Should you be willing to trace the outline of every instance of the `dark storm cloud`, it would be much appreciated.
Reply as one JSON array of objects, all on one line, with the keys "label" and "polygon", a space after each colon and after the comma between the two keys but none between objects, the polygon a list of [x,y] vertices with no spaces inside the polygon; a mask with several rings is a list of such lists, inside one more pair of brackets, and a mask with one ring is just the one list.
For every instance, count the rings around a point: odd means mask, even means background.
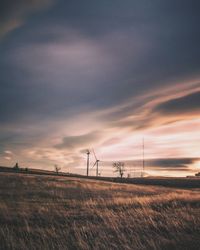
[{"label": "dark storm cloud", "polygon": [[158,105],[154,110],[164,114],[180,115],[185,114],[192,114],[196,112],[200,113],[200,92],[196,92],[179,98],[172,99],[166,102],[164,102]]},{"label": "dark storm cloud", "polygon": [[[41,116],[45,118],[49,114],[55,116],[68,114],[68,110],[86,104],[90,110],[94,110],[116,105],[127,99],[136,97],[158,86],[168,86],[171,80],[181,80],[185,77],[191,78],[198,73],[200,61],[199,41],[200,43],[199,29],[197,24],[200,18],[197,10],[199,5],[197,1],[168,1],[164,3],[159,1],[130,1],[125,1],[58,1],[56,5],[47,12],[40,16],[25,27],[18,34],[14,34],[16,44],[13,44],[12,39],[8,40],[6,45],[2,43],[2,59],[0,63],[2,69],[1,82],[1,105],[2,120],[14,120],[29,116],[39,120]],[[68,66],[70,62],[63,61],[63,66],[60,71],[60,66],[56,60],[52,62],[53,57],[49,59],[48,54],[53,50],[57,51],[63,40],[66,45],[63,50],[67,49],[68,44],[75,44],[82,39],[102,47],[105,59],[102,63],[93,63],[94,57],[99,58],[99,54],[94,55],[90,63],[81,70],[76,64],[72,69]],[[10,9],[18,14],[18,9],[22,8],[24,12],[28,7],[27,1],[19,1],[19,6],[15,12],[13,6],[9,0],[4,9],[5,14]],[[83,46],[81,51],[87,51],[83,58],[77,57],[77,61],[85,63],[90,59],[90,52]],[[91,77],[91,73],[86,74],[92,67],[96,67],[99,71]],[[57,46],[50,46],[50,50],[45,52],[45,46],[52,43]],[[41,1],[30,1],[31,5],[38,6]],[[69,30],[75,31],[79,35],[74,35]],[[76,86],[72,92],[69,86]],[[101,64],[107,66],[99,70]],[[34,70],[40,66],[41,70]],[[24,53],[20,52],[23,47]],[[112,61],[106,64],[108,60]],[[61,81],[62,85],[58,86]],[[76,94],[77,98],[73,98]]]},{"label": "dark storm cloud", "polygon": [[95,131],[93,132],[81,135],[75,136],[70,136],[64,137],[61,143],[56,145],[55,147],[58,149],[70,149],[86,147],[90,147],[92,143],[96,142],[97,141],[101,138],[101,133],[97,131]]}]

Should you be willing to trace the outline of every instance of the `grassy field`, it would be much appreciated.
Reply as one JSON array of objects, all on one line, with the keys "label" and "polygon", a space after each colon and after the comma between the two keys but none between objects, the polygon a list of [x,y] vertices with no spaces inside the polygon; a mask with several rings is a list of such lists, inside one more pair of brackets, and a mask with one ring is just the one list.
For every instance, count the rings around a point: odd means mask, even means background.
[{"label": "grassy field", "polygon": [[171,249],[200,249],[200,189],[179,189],[156,186],[150,186],[127,184],[121,184],[99,181],[66,177],[28,175],[5,173],[0,173],[0,249],[18,249],[22,250],[26,249],[30,250],[35,249],[98,249]]}]

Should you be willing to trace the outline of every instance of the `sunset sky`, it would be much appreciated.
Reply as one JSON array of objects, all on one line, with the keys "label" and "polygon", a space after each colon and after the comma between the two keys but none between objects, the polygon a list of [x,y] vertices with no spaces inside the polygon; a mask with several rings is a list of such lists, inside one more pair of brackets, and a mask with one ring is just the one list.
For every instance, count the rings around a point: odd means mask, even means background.
[{"label": "sunset sky", "polygon": [[[94,148],[100,163],[101,175],[114,175],[111,162],[119,160],[124,161],[126,166],[126,174],[137,175],[142,165],[142,142],[144,137],[145,153],[145,175],[174,176],[195,175],[200,169],[200,13],[200,2],[196,0],[83,0],[3,0],[0,4],[0,166],[12,166],[18,161],[20,166],[52,170],[57,163],[63,171],[86,174],[86,157],[85,150]],[[95,161],[91,153],[91,167]],[[94,168],[90,173],[95,174]]]}]

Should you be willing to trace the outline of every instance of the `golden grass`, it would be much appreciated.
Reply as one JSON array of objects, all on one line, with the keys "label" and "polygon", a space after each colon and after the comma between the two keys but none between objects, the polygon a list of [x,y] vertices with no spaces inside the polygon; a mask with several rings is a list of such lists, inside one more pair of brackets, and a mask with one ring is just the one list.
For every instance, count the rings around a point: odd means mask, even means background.
[{"label": "golden grass", "polygon": [[18,249],[22,250],[29,249],[39,249],[43,250],[48,249],[106,249],[162,249],[200,249],[200,193],[198,189],[194,190],[187,190],[154,186],[145,186],[126,184],[115,184],[107,182],[83,179],[60,177],[5,174],[0,173],[0,249]]}]

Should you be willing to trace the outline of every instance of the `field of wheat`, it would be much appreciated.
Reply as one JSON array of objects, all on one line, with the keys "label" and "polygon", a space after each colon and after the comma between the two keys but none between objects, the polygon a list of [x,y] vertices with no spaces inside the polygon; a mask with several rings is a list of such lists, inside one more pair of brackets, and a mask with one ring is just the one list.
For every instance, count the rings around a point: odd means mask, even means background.
[{"label": "field of wheat", "polygon": [[84,179],[48,176],[31,175],[0,173],[0,248],[5,250],[10,249],[30,250],[35,249],[39,250],[52,249],[96,249],[134,249],[181,249],[200,249],[200,194],[199,189],[192,189],[188,190],[162,187],[158,186],[150,186],[127,184],[120,184]]}]

